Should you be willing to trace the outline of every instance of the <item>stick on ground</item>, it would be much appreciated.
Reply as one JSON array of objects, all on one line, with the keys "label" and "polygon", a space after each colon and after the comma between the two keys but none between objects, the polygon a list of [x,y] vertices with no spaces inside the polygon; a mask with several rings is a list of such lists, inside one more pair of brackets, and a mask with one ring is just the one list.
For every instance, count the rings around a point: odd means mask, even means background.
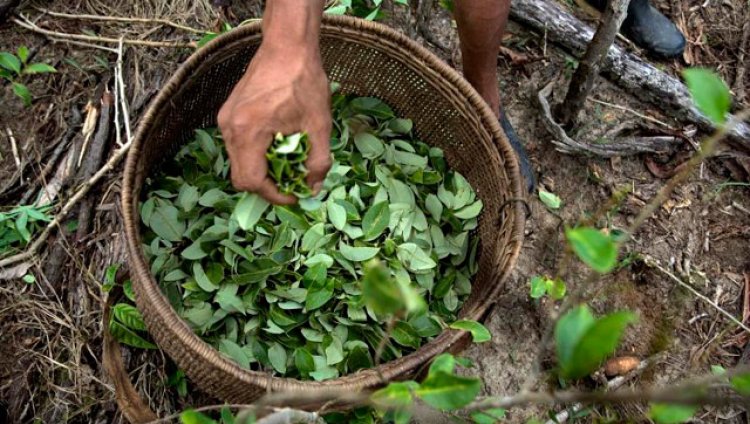
[{"label": "stick on ground", "polygon": [[588,96],[599,73],[603,59],[615,40],[616,35],[625,18],[630,0],[609,0],[599,25],[585,53],[572,77],[565,99],[557,108],[556,117],[563,127],[570,127],[576,124],[577,117],[583,107]]}]

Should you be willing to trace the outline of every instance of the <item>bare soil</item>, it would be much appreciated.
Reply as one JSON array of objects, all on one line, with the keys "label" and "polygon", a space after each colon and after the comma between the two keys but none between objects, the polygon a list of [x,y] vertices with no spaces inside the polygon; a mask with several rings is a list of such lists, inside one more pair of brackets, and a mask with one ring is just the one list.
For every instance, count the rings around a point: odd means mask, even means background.
[{"label": "bare soil", "polygon": [[[494,340],[470,348],[465,354],[475,362],[487,395],[516,394],[531,373],[540,342],[560,304],[546,299],[537,302],[529,297],[529,278],[539,274],[554,275],[565,255],[562,235],[563,227],[597,214],[597,224],[623,230],[666,181],[648,170],[647,160],[666,171],[681,162],[703,136],[659,113],[658,106],[640,103],[605,80],[598,81],[593,98],[663,121],[670,129],[611,106],[589,101],[580,135],[601,133],[622,123],[643,131],[680,134],[683,139],[671,154],[608,159],[565,155],[554,150],[533,100],[541,86],[556,79],[556,96],[562,95],[575,61],[543,37],[511,23],[504,45],[528,61],[520,65],[504,54],[498,57],[499,87],[506,110],[529,153],[542,188],[560,196],[564,204],[560,211],[549,211],[534,195],[528,199],[531,212],[522,253],[504,294],[486,320]],[[750,189],[725,159],[711,159],[689,177],[624,248],[623,257],[634,261],[586,288],[585,296],[598,313],[627,309],[638,313],[639,321],[628,332],[618,354],[644,358],[663,352],[662,361],[629,384],[662,385],[710,370],[710,365],[734,366],[740,361],[749,338],[715,309],[657,270],[640,264],[637,257],[650,256],[732,315],[742,318],[750,264]],[[51,247],[31,264],[39,282],[30,286],[19,279],[0,281],[0,422],[124,422],[102,363],[102,306],[108,297],[99,289],[107,265],[126,262],[118,211],[119,171],[97,188],[93,232],[82,240],[68,235],[50,241],[65,247],[62,268],[43,274]],[[55,64],[60,73],[26,80],[36,100],[31,108],[24,108],[7,85],[0,86],[0,203],[3,210],[17,204],[46,157],[68,128],[72,109],[82,110],[101,82],[110,80],[114,54],[47,40],[8,22],[0,25],[0,50],[8,51],[24,44],[36,51],[35,60]],[[743,43],[743,24],[750,19],[750,6],[744,1],[673,0],[657,2],[661,9],[675,17],[691,41],[683,59],[663,64],[665,70],[676,73],[687,64],[716,67],[738,96],[749,90],[750,81],[739,70],[750,66],[738,47]],[[198,28],[215,28],[220,18],[236,24],[261,12],[258,2],[216,2],[230,7],[212,9],[206,0],[181,9],[167,2],[138,6],[138,2],[46,1],[42,6],[57,11],[166,18]],[[197,391],[182,399],[165,383],[174,366],[161,353],[122,348],[122,352],[131,380],[152,409],[162,416],[189,406],[216,402]],[[189,50],[132,48],[125,60],[134,123],[152,95],[188,54]],[[185,34],[152,25],[119,25],[44,17],[37,23],[53,30],[78,33],[87,30],[105,35],[155,39],[187,39]],[[447,12],[436,9],[430,22],[431,43],[425,44],[449,63],[460,69],[456,35]],[[644,404],[623,408],[595,408],[583,420],[644,421]],[[698,421],[747,422],[744,410],[705,408],[696,415]],[[510,422],[522,422],[529,418],[547,419],[547,408],[520,408],[509,411]],[[587,283],[586,271],[573,261],[566,279],[570,291]],[[15,134],[26,169],[21,175],[11,153],[6,128]],[[412,34],[408,17],[397,9],[386,23]],[[625,200],[602,213],[598,212],[624,186],[632,190]],[[31,16],[40,15],[26,3],[20,10]],[[568,5],[574,13],[591,20],[579,7]],[[546,352],[544,366],[552,369],[551,352]],[[82,136],[73,137],[73,146],[80,146]],[[557,381],[543,381],[546,387],[555,388]],[[592,388],[598,385],[593,380],[582,383]]]}]

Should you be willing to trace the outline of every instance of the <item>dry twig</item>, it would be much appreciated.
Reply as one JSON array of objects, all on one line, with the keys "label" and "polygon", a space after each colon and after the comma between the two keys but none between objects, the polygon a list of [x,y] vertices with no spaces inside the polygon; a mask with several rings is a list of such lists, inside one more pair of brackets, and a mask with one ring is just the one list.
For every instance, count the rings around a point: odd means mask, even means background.
[{"label": "dry twig", "polygon": [[[19,13],[20,19],[12,17],[11,21],[24,28],[31,31],[42,34],[51,38],[56,38],[60,40],[71,40],[87,42],[94,42],[115,44],[119,44],[121,40],[116,38],[78,34],[64,33],[45,29],[40,27]],[[123,44],[151,47],[186,48],[193,48],[197,45],[193,42],[186,43],[182,42],[156,41],[144,40],[122,39]]]},{"label": "dry twig", "polygon": [[18,149],[17,143],[13,133],[10,127],[6,127],[6,133],[8,137],[10,142],[15,164],[20,171],[21,168],[21,162]]},{"label": "dry twig", "polygon": [[50,16],[73,19],[84,20],[106,21],[132,23],[141,23],[158,24],[168,26],[189,32],[200,34],[204,33],[205,31],[179,24],[166,19],[154,18],[125,17],[87,14],[72,14],[57,12],[38,7],[34,7],[39,11]]}]

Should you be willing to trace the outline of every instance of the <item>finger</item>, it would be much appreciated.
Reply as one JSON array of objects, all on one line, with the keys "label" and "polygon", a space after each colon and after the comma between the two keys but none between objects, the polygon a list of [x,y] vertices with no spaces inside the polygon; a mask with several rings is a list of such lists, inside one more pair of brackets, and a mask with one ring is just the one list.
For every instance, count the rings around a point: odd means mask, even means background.
[{"label": "finger", "polygon": [[255,191],[256,193],[271,203],[278,205],[292,205],[297,202],[297,198],[292,195],[287,195],[280,193],[275,182],[270,177],[266,177],[260,184]]},{"label": "finger", "polygon": [[265,178],[267,173],[267,161],[265,155],[267,147],[270,143],[270,139],[266,142],[267,136],[259,132],[243,133],[233,133],[231,138],[227,142],[227,148],[230,160],[231,180],[236,189],[246,191],[256,192]]},{"label": "finger", "polygon": [[322,187],[322,183],[331,167],[332,161],[330,151],[330,141],[331,125],[329,120],[327,124],[322,125],[319,129],[309,133],[310,141],[310,150],[306,163],[306,167],[308,171],[307,180],[308,186],[312,189],[314,194],[318,193]]}]

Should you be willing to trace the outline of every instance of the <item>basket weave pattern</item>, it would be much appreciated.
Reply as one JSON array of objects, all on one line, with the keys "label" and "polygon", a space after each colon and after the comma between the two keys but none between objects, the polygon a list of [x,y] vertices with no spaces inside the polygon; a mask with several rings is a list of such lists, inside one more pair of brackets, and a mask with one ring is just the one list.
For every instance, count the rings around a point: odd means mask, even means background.
[{"label": "basket weave pattern", "polygon": [[[340,82],[342,92],[378,97],[390,105],[399,116],[412,119],[416,133],[425,142],[443,149],[450,167],[464,174],[485,205],[478,229],[480,240],[479,271],[474,279],[472,293],[460,312],[462,318],[481,320],[503,289],[503,284],[515,263],[523,240],[524,213],[518,199],[523,198],[521,180],[515,156],[494,115],[476,92],[460,75],[422,47],[400,34],[382,25],[348,17],[332,16],[324,18],[320,40],[324,66],[330,80]],[[412,377],[433,357],[445,351],[459,351],[469,342],[468,333],[449,329],[413,353],[371,369],[322,382],[273,377],[266,373],[243,369],[202,341],[174,311],[151,273],[141,248],[138,205],[145,178],[193,136],[194,129],[216,125],[216,115],[261,42],[260,22],[233,30],[217,38],[189,58],[169,81],[149,107],[140,124],[126,162],[122,199],[129,254],[137,305],[154,340],[201,389],[225,401],[249,404],[268,391],[311,391],[326,388],[352,391],[382,386],[381,376],[387,380]]]}]

